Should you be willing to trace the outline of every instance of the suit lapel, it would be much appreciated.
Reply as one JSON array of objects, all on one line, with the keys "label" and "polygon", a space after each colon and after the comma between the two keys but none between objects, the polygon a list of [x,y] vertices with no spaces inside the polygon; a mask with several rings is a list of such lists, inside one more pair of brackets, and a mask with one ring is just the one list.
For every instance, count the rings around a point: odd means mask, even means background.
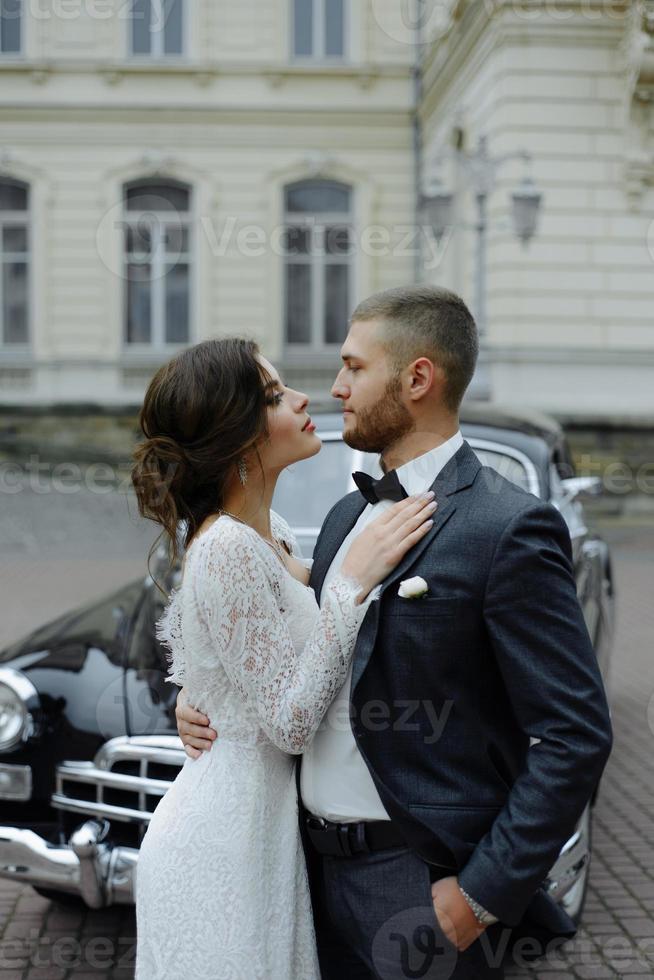
[{"label": "suit lapel", "polygon": [[354,526],[367,505],[366,501],[358,491],[344,497],[329,523],[324,526],[316,545],[309,584],[314,590],[318,602],[320,605],[322,589],[326,575],[343,542]]},{"label": "suit lapel", "polygon": [[430,489],[434,491],[438,507],[433,518],[434,525],[421,541],[410,550],[382,584],[382,594],[393,584],[401,579],[407,570],[414,565],[424,551],[431,545],[438,534],[456,510],[456,494],[471,485],[480,467],[480,463],[468,443],[464,442],[458,451],[448,462],[439,474]]},{"label": "suit lapel", "polygon": [[433,518],[434,523],[432,528],[427,533],[405,556],[402,560],[384,581],[381,587],[382,596],[390,586],[399,581],[409,568],[414,565],[424,551],[429,547],[457,508],[452,498],[447,496],[440,487],[431,486],[436,495],[435,499],[438,506]]},{"label": "suit lapel", "polygon": [[[382,584],[380,597],[376,602],[381,603],[387,590],[401,579],[420,557],[434,542],[438,534],[456,511],[456,494],[472,484],[481,466],[480,462],[466,441],[447,463],[430,488],[434,491],[438,507],[435,513],[433,527],[425,536],[404,558]],[[364,628],[372,617],[367,616],[361,629],[355,650],[351,690],[353,692],[369,661],[376,640],[378,617],[374,617],[374,628],[371,622],[369,628]]]}]

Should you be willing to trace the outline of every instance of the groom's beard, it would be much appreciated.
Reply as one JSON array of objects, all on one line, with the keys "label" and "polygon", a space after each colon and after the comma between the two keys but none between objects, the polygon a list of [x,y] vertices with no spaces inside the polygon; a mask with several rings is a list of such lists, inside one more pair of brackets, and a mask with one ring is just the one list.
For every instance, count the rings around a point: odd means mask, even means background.
[{"label": "groom's beard", "polygon": [[343,440],[350,447],[356,450],[378,454],[382,453],[413,430],[414,424],[410,414],[400,399],[401,387],[401,378],[397,376],[389,381],[380,399],[370,409],[358,411],[354,416],[356,423],[354,428],[344,433]]}]

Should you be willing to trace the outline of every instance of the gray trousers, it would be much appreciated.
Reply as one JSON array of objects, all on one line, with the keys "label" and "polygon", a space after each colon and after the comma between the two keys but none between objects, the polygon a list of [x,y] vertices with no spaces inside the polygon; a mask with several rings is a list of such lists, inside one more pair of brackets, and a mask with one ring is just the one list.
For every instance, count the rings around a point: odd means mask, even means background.
[{"label": "gray trousers", "polygon": [[473,980],[503,980],[502,953],[508,942],[510,930],[498,922],[462,953],[446,938],[434,912],[431,896],[431,882],[453,872],[431,868],[410,849],[403,846],[350,858],[317,856],[311,862],[312,896],[322,980]]}]

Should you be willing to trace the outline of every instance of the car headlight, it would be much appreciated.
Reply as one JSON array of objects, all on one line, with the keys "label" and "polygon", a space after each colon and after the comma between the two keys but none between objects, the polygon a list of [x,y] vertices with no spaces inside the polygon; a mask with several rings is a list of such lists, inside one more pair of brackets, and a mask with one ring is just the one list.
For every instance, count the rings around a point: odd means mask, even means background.
[{"label": "car headlight", "polygon": [[31,682],[20,672],[11,668],[0,668],[0,752],[7,752],[35,733],[36,717],[39,707],[38,693]]}]

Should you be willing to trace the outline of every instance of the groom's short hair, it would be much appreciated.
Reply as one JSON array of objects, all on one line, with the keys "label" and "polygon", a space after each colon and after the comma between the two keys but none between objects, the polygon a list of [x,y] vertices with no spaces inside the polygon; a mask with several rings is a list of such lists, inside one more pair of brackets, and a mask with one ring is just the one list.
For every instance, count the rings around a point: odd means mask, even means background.
[{"label": "groom's short hair", "polygon": [[457,412],[474,373],[478,355],[478,333],[474,319],[464,301],[457,295],[447,289],[425,285],[411,285],[385,290],[374,294],[360,303],[352,313],[351,322],[377,320],[383,321],[380,339],[394,370],[397,374],[418,357],[426,357],[442,367],[446,376],[445,399],[449,411]]}]

